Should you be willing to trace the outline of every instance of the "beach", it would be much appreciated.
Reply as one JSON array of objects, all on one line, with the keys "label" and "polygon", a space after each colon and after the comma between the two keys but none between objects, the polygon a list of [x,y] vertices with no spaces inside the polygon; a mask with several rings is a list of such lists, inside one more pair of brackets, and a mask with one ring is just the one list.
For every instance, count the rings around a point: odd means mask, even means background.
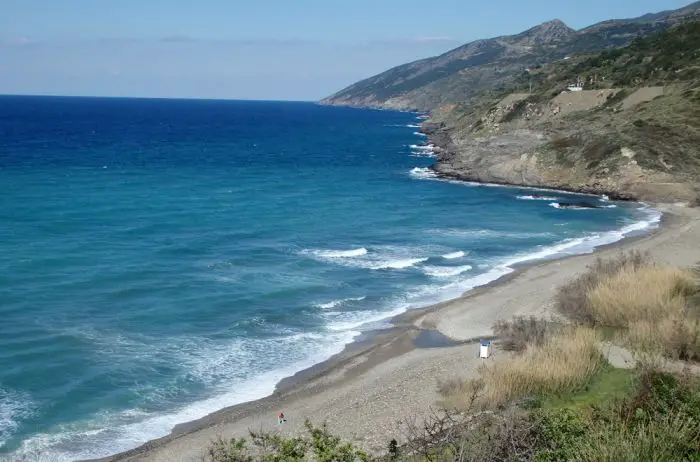
[{"label": "beach", "polygon": [[[331,431],[369,450],[382,451],[393,437],[400,441],[406,437],[407,423],[419,421],[439,408],[438,384],[442,380],[473,377],[483,360],[477,358],[477,340],[492,336],[491,327],[495,321],[517,315],[554,316],[553,297],[558,287],[582,272],[598,257],[611,257],[622,251],[636,250],[649,253],[658,262],[691,267],[700,261],[700,210],[679,205],[656,205],[656,209],[665,212],[661,227],[648,234],[629,239],[598,249],[595,253],[528,265],[486,286],[470,291],[457,299],[403,314],[393,320],[394,328],[373,333],[348,346],[344,352],[325,362],[281,382],[272,396],[256,401],[227,408],[196,421],[177,426],[170,435],[149,442],[133,450],[100,460],[111,461],[200,461],[209,443],[217,438],[245,437],[250,430],[263,430],[292,435],[302,431],[305,418],[320,426],[325,421]],[[505,356],[496,346],[489,361],[496,361]],[[278,412],[284,412],[287,422],[279,426],[277,419]]]}]

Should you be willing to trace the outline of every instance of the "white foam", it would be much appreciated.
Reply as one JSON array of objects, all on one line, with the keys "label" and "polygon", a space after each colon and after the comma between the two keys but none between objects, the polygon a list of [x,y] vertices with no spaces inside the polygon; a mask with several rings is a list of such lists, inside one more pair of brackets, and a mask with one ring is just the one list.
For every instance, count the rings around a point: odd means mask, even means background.
[{"label": "white foam", "polygon": [[390,260],[371,265],[371,269],[377,270],[386,269],[404,269],[412,267],[420,263],[424,262],[428,260],[428,258],[410,258],[408,259]]},{"label": "white foam", "polygon": [[435,147],[433,144],[424,145],[420,145],[412,144],[414,145],[410,145],[410,148],[414,150],[423,151],[434,151]]},{"label": "white foam", "polygon": [[442,255],[442,258],[450,260],[453,259],[463,258],[465,256],[465,252],[461,251],[457,251],[457,252],[450,253]]},{"label": "white foam", "polygon": [[34,410],[34,405],[28,394],[17,391],[5,389],[0,386],[0,449],[8,442],[12,435],[18,428],[22,419],[26,419],[32,415]]},{"label": "white foam", "polygon": [[421,125],[417,124],[409,124],[407,125],[406,126],[406,127],[411,128],[421,128]]},{"label": "white foam", "polygon": [[432,277],[439,278],[444,278],[457,276],[462,274],[468,271],[472,270],[472,266],[468,265],[462,266],[424,266],[422,269],[425,274]]},{"label": "white foam", "polygon": [[415,167],[410,171],[410,175],[415,178],[423,180],[428,179],[433,179],[437,178],[437,174],[429,168],[425,167]]},{"label": "white foam", "polygon": [[425,248],[413,247],[378,246],[372,248],[372,252],[363,253],[357,252],[357,256],[350,258],[346,256],[340,257],[333,251],[305,250],[300,254],[310,256],[319,261],[347,267],[360,268],[375,270],[398,269],[396,270],[406,269],[428,260],[429,256],[431,252]]},{"label": "white foam", "polygon": [[412,133],[414,134],[414,135],[423,137],[427,137],[428,135],[424,133],[420,132],[416,132],[418,131]]},{"label": "white foam", "polygon": [[345,313],[333,313],[336,318],[327,323],[326,327],[329,331],[336,332],[342,332],[362,330],[372,324],[375,324],[406,312],[408,308],[404,305],[399,305],[390,310],[365,311],[361,311]]},{"label": "white foam", "polygon": [[549,196],[542,196],[524,195],[515,196],[520,200],[542,200],[555,201],[559,199],[557,197]]},{"label": "white foam", "polygon": [[[597,208],[595,207],[583,207],[575,205],[572,205],[564,207],[559,203],[557,202],[553,202],[548,205],[550,206],[557,209],[578,210],[593,210]],[[612,205],[612,208],[617,207],[614,205]],[[610,206],[606,207],[610,209]]]},{"label": "white foam", "polygon": [[321,309],[326,310],[332,309],[345,304],[352,302],[362,301],[367,298],[363,296],[364,297],[348,298],[338,300],[334,300],[329,302],[315,304],[316,307]]},{"label": "white foam", "polygon": [[345,250],[308,250],[306,251],[318,256],[322,258],[347,258],[358,257],[362,256],[367,255],[368,251],[366,248],[355,248],[357,249]]}]

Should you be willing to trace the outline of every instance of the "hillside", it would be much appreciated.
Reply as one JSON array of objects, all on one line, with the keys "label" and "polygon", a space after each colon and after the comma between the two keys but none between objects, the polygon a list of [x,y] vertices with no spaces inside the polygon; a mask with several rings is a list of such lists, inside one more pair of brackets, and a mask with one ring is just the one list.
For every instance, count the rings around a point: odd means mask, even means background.
[{"label": "hillside", "polygon": [[[523,92],[482,98],[477,105],[460,104],[447,106],[433,112],[431,122],[425,126],[434,143],[443,148],[433,169],[442,174],[467,180],[551,187],[613,196],[626,199],[696,201],[700,175],[700,21],[689,21],[645,38],[634,40],[628,47],[574,57],[519,74],[513,81],[513,88],[533,88],[532,93]],[[578,80],[584,84],[584,91],[568,92],[566,86]]]},{"label": "hillside", "polygon": [[636,38],[659,32],[687,19],[700,17],[700,1],[681,9],[646,15],[638,18],[606,21],[578,31],[573,30],[559,20],[550,21],[516,35],[498,37],[469,43],[436,57],[421,60],[396,67],[385,72],[357,83],[321,101],[323,104],[402,109],[430,110],[445,104],[460,102],[471,102],[486,95],[499,93],[510,87],[524,69],[538,67],[564,58],[572,54],[598,51],[603,49],[627,45]]}]

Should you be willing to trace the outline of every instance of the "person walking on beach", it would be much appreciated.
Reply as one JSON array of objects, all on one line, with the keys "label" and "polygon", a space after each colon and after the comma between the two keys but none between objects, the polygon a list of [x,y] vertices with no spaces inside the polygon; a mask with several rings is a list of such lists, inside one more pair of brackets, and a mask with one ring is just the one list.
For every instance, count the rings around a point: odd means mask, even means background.
[{"label": "person walking on beach", "polygon": [[278,417],[278,421],[280,425],[286,422],[286,419],[283,412],[280,412]]}]

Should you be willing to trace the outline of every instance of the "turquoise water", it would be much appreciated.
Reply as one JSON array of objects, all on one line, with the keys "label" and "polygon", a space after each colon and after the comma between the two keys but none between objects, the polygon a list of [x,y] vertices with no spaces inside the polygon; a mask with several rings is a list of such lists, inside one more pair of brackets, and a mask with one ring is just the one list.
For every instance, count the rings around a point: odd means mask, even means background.
[{"label": "turquoise water", "polygon": [[33,460],[70,460],[102,456],[130,448],[168,433],[173,426],[227,406],[268,395],[279,380],[338,353],[362,331],[386,325],[389,316],[452,297],[510,272],[515,263],[584,252],[654,226],[660,215],[640,205],[606,202],[597,197],[572,197],[608,207],[591,210],[558,209],[552,205],[573,196],[557,193],[439,181],[424,168],[433,162],[418,133],[416,114],[324,107],[304,103],[15,97],[1,97],[0,102],[0,306],[0,456],[23,455]]}]

